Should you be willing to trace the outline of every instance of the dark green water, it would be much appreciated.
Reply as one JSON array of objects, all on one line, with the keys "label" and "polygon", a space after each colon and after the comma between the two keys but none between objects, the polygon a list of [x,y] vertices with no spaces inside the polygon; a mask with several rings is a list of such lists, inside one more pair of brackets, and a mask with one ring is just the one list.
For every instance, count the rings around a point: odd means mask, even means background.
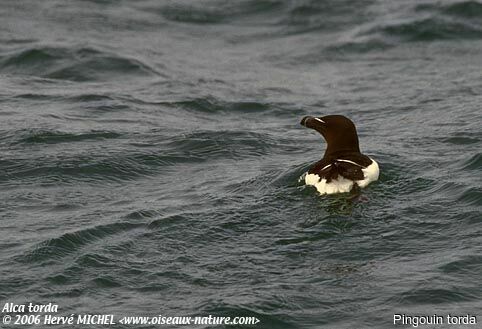
[{"label": "dark green water", "polygon": [[[58,303],[58,315],[85,314],[196,316],[256,316],[260,321],[255,328],[392,328],[394,314],[421,315],[476,315],[482,323],[482,147],[482,3],[475,1],[252,1],[63,1],[3,0],[0,19],[0,303]],[[381,179],[363,190],[360,199],[352,200],[346,195],[322,197],[298,180],[311,165],[321,158],[325,146],[320,136],[298,125],[302,115],[345,114],[357,124],[362,150],[380,163]]]}]

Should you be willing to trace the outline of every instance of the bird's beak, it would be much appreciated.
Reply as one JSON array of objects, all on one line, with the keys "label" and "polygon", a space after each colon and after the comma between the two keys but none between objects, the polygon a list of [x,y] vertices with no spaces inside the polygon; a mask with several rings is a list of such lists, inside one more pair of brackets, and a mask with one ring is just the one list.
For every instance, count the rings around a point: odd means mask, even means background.
[{"label": "bird's beak", "polygon": [[302,125],[308,128],[318,130],[326,123],[321,119],[316,117],[310,116],[307,116],[303,117],[300,123]]}]

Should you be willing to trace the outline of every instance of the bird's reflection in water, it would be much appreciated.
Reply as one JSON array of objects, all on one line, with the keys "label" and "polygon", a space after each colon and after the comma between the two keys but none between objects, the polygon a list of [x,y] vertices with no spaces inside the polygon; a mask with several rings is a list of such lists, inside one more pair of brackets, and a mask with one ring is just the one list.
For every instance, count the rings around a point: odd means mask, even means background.
[{"label": "bird's reflection in water", "polygon": [[305,221],[299,226],[306,228],[312,227],[322,223],[324,227],[330,228],[339,232],[345,232],[351,228],[354,224],[353,220],[355,216],[355,212],[359,205],[366,201],[367,197],[362,194],[360,188],[357,188],[348,193],[324,196],[317,196],[319,199],[319,203],[307,217]]}]

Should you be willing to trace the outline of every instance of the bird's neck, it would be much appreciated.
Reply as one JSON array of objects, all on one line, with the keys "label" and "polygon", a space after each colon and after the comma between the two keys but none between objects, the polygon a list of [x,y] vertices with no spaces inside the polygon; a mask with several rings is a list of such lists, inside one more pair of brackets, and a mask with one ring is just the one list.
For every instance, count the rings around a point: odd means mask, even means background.
[{"label": "bird's neck", "polygon": [[331,147],[331,149],[329,144],[324,154],[324,158],[328,159],[332,159],[343,158],[344,155],[355,154],[359,154],[361,153],[359,148],[357,144],[356,147],[352,146],[348,147],[335,147],[337,148]]}]

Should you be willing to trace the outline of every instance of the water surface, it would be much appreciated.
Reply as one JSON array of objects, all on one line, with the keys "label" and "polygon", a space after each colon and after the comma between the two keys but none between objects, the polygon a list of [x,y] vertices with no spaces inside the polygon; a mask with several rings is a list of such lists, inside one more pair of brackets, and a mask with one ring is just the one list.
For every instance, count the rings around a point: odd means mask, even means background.
[{"label": "water surface", "polygon": [[[4,0],[0,14],[0,292],[1,306],[6,302],[57,303],[61,314],[101,313],[123,315],[183,315],[254,316],[260,319],[259,328],[391,328],[394,313],[429,315],[469,314],[481,316],[482,246],[481,122],[482,4],[476,1],[284,1],[280,0],[206,1],[58,1]],[[321,157],[325,147],[322,137],[298,124],[303,115],[342,114],[352,118],[358,128],[362,151],[376,159],[381,169],[380,180],[364,189],[360,198],[352,201],[347,195],[321,196],[298,180]]]}]

